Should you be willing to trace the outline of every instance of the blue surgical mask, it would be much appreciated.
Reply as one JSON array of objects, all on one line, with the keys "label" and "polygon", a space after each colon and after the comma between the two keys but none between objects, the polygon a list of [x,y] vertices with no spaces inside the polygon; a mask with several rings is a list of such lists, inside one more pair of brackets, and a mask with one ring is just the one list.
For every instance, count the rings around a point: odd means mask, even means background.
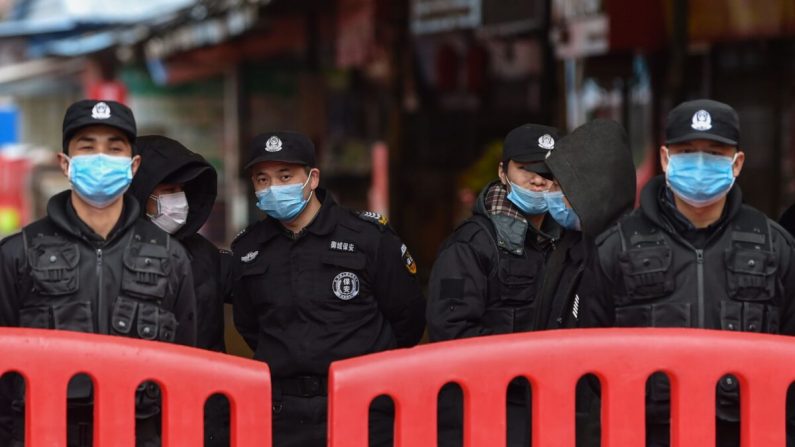
[{"label": "blue surgical mask", "polygon": [[277,185],[258,191],[255,193],[258,200],[256,206],[271,217],[281,221],[291,221],[303,211],[309,202],[312,192],[308,198],[304,199],[304,189],[311,178],[311,174],[304,184]]},{"label": "blue surgical mask", "polygon": [[737,154],[732,158],[724,156],[710,154],[703,152],[692,152],[694,153],[668,154],[668,164],[666,172],[667,183],[676,195],[685,202],[695,207],[702,207],[710,205],[718,201],[726,195],[736,181],[733,172],[733,167]]},{"label": "blue surgical mask", "polygon": [[74,192],[84,201],[96,208],[105,208],[111,204],[127,190],[133,178],[132,169],[132,158],[122,156],[111,156],[104,154],[92,154],[75,156],[69,159],[68,176]]},{"label": "blue surgical mask", "polygon": [[548,206],[548,211],[551,217],[560,225],[565,229],[581,231],[581,222],[574,210],[566,205],[562,191],[555,191],[553,192],[547,192],[545,196]]},{"label": "blue surgical mask", "polygon": [[510,187],[510,191],[506,197],[525,214],[532,215],[538,215],[547,212],[547,203],[545,199],[545,193],[542,191],[535,191],[523,188],[509,181]]}]

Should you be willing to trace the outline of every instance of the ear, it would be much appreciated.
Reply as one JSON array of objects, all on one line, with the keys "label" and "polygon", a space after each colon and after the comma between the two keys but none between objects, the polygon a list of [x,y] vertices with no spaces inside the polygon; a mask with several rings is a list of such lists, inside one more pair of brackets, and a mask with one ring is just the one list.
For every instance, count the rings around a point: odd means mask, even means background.
[{"label": "ear", "polygon": [[735,161],[733,165],[733,173],[734,177],[738,177],[743,167],[744,163],[745,156],[744,152],[739,150],[739,147],[737,152]]},{"label": "ear", "polygon": [[132,159],[131,169],[132,171],[133,176],[135,176],[140,166],[141,159],[141,155],[135,155]]},{"label": "ear", "polygon": [[504,167],[503,162],[498,163],[498,177],[500,180],[502,184],[507,186],[508,183],[507,178]]},{"label": "ear", "polygon": [[313,190],[317,189],[319,185],[320,175],[320,170],[317,168],[312,168],[310,171],[309,176],[310,174],[310,179],[309,186],[310,184],[310,189]]},{"label": "ear", "polygon": [[58,162],[64,176],[68,178],[68,171],[70,163],[70,161],[69,157],[65,154],[61,152],[57,154]]},{"label": "ear", "polygon": [[667,172],[667,168],[669,160],[669,153],[666,146],[662,145],[659,150],[659,154],[661,167],[663,172]]}]

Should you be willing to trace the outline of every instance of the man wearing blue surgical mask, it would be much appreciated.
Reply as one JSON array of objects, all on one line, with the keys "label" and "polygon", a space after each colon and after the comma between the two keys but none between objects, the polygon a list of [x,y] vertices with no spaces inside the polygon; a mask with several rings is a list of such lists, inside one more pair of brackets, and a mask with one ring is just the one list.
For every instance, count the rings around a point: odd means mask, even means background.
[{"label": "man wearing blue surgical mask", "polygon": [[[498,179],[485,187],[478,197],[471,217],[461,224],[442,246],[432,270],[429,287],[427,314],[430,341],[443,341],[483,335],[512,333],[568,326],[571,313],[565,312],[552,316],[550,300],[536,298],[541,295],[548,261],[566,232],[579,230],[579,219],[567,203],[561,190],[545,161],[556,151],[559,137],[557,129],[537,124],[526,124],[511,131],[505,138],[502,161],[497,168]],[[508,443],[509,447],[530,446],[529,390],[524,382],[514,380],[508,388]],[[442,389],[439,413],[439,445],[444,447],[462,445],[462,408],[460,396],[449,386]]]},{"label": "man wearing blue surgical mask", "polygon": [[[425,304],[416,276],[417,267],[407,248],[389,226],[385,217],[373,212],[355,212],[341,207],[320,185],[320,170],[316,167],[314,145],[307,136],[296,132],[268,132],[253,138],[250,157],[245,169],[249,172],[256,200],[255,205],[268,217],[250,226],[233,241],[233,308],[235,325],[254,353],[254,358],[268,363],[272,378],[273,400],[273,445],[277,447],[320,447],[326,445],[327,376],[329,364],[336,360],[417,344],[426,325],[423,316]],[[391,446],[392,411],[388,399],[375,399],[370,414],[370,445]]]},{"label": "man wearing blue surgical mask", "polygon": [[[112,101],[82,100],[67,108],[63,124],[63,153],[58,155],[61,168],[72,188],[54,196],[48,202],[46,217],[23,228],[21,232],[0,241],[0,326],[66,330],[123,336],[191,345],[196,344],[195,303],[190,266],[186,252],[179,243],[152,223],[140,217],[140,204],[125,193],[141,162],[135,150],[136,126],[131,109]],[[93,391],[89,378],[78,376],[69,386],[68,446],[82,447],[92,445]],[[136,406],[138,446],[159,445],[157,429],[159,410],[154,404],[157,388],[152,384],[140,387]],[[10,439],[0,439],[2,445],[21,446],[24,439],[23,419],[24,395],[19,386],[2,393],[14,401],[14,413],[6,415],[12,422]]]},{"label": "man wearing blue surgical mask", "polygon": [[[664,174],[651,180],[641,193],[640,207],[599,237],[595,282],[584,297],[583,320],[587,326],[653,327],[684,327],[795,335],[795,308],[792,302],[795,286],[793,239],[787,232],[759,211],[742,203],[741,191],[735,182],[742,169],[746,154],[740,148],[739,116],[728,104],[702,99],[682,103],[669,112],[665,132],[666,142],[660,149],[660,158]],[[717,446],[739,446],[738,378],[726,374],[717,384]],[[669,385],[664,376],[654,375],[649,383],[647,405],[647,442],[651,447],[669,444]]]}]

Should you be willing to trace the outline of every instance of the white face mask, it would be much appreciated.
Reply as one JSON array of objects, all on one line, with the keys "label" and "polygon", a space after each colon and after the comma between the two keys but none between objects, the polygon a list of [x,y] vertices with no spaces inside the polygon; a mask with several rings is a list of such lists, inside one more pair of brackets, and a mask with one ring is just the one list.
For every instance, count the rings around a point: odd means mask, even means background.
[{"label": "white face mask", "polygon": [[150,197],[156,201],[157,207],[157,214],[153,215],[148,215],[153,223],[170,234],[173,234],[185,225],[188,215],[189,207],[186,195],[183,191],[171,194],[151,195]]}]

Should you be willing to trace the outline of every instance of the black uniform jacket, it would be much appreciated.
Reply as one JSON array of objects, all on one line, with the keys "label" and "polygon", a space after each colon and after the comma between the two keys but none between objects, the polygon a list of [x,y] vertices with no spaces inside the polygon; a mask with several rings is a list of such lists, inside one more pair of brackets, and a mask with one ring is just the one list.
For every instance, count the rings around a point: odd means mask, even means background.
[{"label": "black uniform jacket", "polygon": [[[597,239],[598,254],[584,281],[582,322],[584,326],[655,327],[685,327],[795,335],[795,308],[792,297],[795,290],[795,273],[793,261],[795,242],[786,231],[757,210],[742,204],[741,192],[737,184],[730,190],[722,215],[716,223],[698,230],[675,208],[672,192],[666,187],[664,175],[650,180],[642,192],[641,207],[623,218]],[[739,414],[737,380],[725,375],[719,382],[717,415],[720,419],[736,422]],[[667,421],[668,384],[655,376],[648,387],[647,419]]]},{"label": "black uniform jacket", "polygon": [[234,316],[236,327],[255,353],[254,358],[268,363],[274,377],[290,377],[298,375],[326,375],[330,363],[337,360],[399,347],[414,346],[421,338],[425,325],[423,314],[425,304],[416,276],[416,266],[405,246],[380,216],[374,213],[354,213],[337,205],[326,192],[320,189],[315,192],[322,205],[314,221],[295,237],[276,220],[268,218],[253,224],[233,242]]},{"label": "black uniform jacket", "polygon": [[[0,326],[51,328],[92,333],[126,335],[137,338],[158,339],[188,345],[196,344],[195,305],[190,268],[186,252],[181,245],[149,222],[139,220],[139,203],[133,198],[125,195],[123,214],[105,241],[77,217],[70,199],[71,191],[65,191],[52,197],[48,203],[46,219],[57,233],[57,237],[29,235],[33,240],[26,251],[22,233],[10,236],[0,243]],[[142,232],[155,235],[163,242],[154,248],[151,243],[140,247]]]},{"label": "black uniform jacket", "polygon": [[541,290],[547,258],[561,238],[563,230],[552,218],[546,216],[540,229],[536,229],[506,197],[506,187],[496,180],[482,190],[473,210],[473,216],[463,223],[445,243],[439,253],[431,274],[427,315],[430,341],[448,340],[474,336],[528,331],[547,324],[535,321],[539,312],[536,296]]},{"label": "black uniform jacket", "polygon": [[189,212],[185,225],[177,231],[174,235],[187,250],[193,274],[193,283],[197,304],[197,346],[205,349],[224,351],[223,303],[226,274],[221,267],[224,254],[211,242],[198,232],[207,220],[212,210],[217,194],[217,174],[214,168],[200,155],[189,150],[180,144],[160,136],[142,136],[137,139],[136,145],[142,157],[142,162],[129,190],[142,206],[141,214],[145,217],[145,204],[155,187],[162,183],[179,183],[183,185],[189,205]]},{"label": "black uniform jacket", "polygon": [[[582,231],[563,230],[547,215],[539,232],[535,230],[510,202],[505,199],[505,189],[497,182],[488,186],[479,198],[472,217],[459,227],[443,246],[431,274],[427,315],[431,340],[443,340],[482,335],[576,326],[580,301],[577,291],[584,271],[591,261],[593,251],[593,237],[630,209],[635,195],[635,173],[623,128],[613,121],[596,120],[577,129],[571,134],[559,140],[546,162],[581,221]],[[501,198],[489,200],[498,190]]]},{"label": "black uniform jacket", "polygon": [[[742,204],[742,194],[737,184],[729,192],[723,214],[717,222],[704,229],[696,229],[674,208],[672,194],[665,184],[664,175],[650,180],[642,192],[640,207],[598,238],[597,279],[590,288],[583,321],[590,326],[639,326],[690,327],[795,334],[795,307],[791,298],[795,287],[793,248],[795,244],[788,232],[756,210]],[[760,224],[745,226],[741,219],[747,215],[756,216]],[[642,233],[646,225],[660,235],[659,241]],[[635,228],[639,228],[639,235],[634,238]],[[765,262],[756,262],[760,256],[765,258]],[[645,226],[635,225],[641,219]],[[655,285],[654,278],[658,278],[660,285]]]}]

